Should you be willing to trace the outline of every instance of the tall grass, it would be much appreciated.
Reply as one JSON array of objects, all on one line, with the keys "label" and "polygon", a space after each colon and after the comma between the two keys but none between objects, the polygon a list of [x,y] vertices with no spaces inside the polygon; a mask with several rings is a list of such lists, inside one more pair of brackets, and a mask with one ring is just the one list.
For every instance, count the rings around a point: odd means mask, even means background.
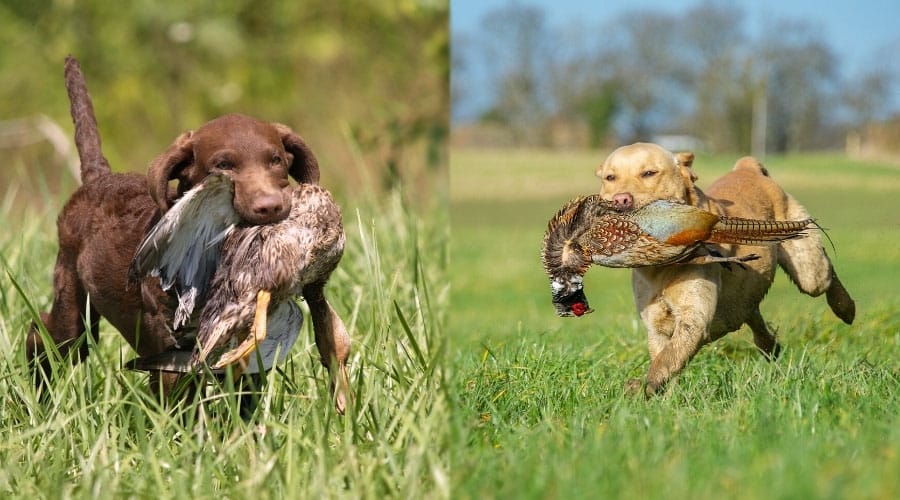
[{"label": "tall grass", "polygon": [[244,420],[228,388],[212,388],[204,394],[204,404],[165,409],[147,392],[146,375],[122,368],[133,353],[111,326],[103,322],[99,341],[86,361],[73,367],[67,360],[55,360],[53,385],[48,397],[38,399],[24,359],[24,338],[34,310],[48,309],[52,296],[50,280],[56,249],[54,219],[61,200],[44,194],[36,205],[4,204],[0,218],[8,229],[0,235],[0,350],[0,390],[3,400],[0,416],[0,495],[6,498],[131,497],[385,498],[448,497],[449,470],[443,334],[447,303],[446,212],[441,206],[417,212],[404,205],[398,192],[380,200],[370,197],[354,205],[345,202],[344,220],[348,239],[344,257],[325,291],[344,320],[354,342],[349,366],[354,399],[345,416],[337,416],[330,397],[325,370],[320,366],[309,320],[290,358],[256,390],[260,402],[254,415]]}]

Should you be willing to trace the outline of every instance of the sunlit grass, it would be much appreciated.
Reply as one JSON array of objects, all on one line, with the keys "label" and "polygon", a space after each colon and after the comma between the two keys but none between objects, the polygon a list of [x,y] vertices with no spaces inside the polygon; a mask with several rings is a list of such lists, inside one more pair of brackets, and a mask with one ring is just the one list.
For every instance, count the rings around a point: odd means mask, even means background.
[{"label": "sunlit grass", "polygon": [[[452,455],[455,498],[895,498],[900,492],[900,370],[900,296],[897,292],[900,281],[900,170],[892,166],[851,161],[835,155],[772,157],[765,162],[773,177],[800,199],[827,230],[835,248],[828,247],[837,270],[859,306],[855,324],[847,327],[832,315],[824,299],[801,295],[781,272],[762,306],[763,315],[779,333],[784,350],[778,362],[768,363],[756,352],[747,327],[703,349],[663,396],[647,401],[624,396],[624,380],[645,375],[649,361],[644,330],[634,310],[629,271],[595,267],[586,274],[585,289],[596,312],[579,319],[557,318],[550,303],[549,285],[538,256],[547,220],[570,197],[599,189],[593,173],[605,152],[461,151],[451,155],[453,315],[450,319],[454,444]],[[698,157],[695,164],[702,188],[731,168],[737,157]]]}]

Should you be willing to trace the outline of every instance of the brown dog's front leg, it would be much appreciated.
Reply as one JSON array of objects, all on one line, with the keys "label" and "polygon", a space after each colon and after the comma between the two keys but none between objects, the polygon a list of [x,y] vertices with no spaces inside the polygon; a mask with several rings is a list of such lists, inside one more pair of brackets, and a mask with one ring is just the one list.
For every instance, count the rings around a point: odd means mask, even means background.
[{"label": "brown dog's front leg", "polygon": [[330,386],[337,411],[341,414],[345,413],[347,402],[352,396],[349,385],[349,379],[346,364],[350,351],[350,337],[343,322],[327,301],[324,295],[324,283],[318,283],[304,287],[303,292],[304,297],[309,307],[315,334],[315,339],[320,355],[321,361],[328,371],[330,376]]}]

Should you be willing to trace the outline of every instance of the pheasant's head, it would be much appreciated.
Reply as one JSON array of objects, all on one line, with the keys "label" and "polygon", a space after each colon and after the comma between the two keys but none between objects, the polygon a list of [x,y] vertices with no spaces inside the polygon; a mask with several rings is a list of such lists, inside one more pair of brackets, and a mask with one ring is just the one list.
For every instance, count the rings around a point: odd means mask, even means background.
[{"label": "pheasant's head", "polygon": [[578,275],[574,275],[566,279],[559,278],[551,280],[552,302],[556,310],[557,315],[561,317],[581,316],[585,314],[593,312],[589,305],[583,290],[582,277]]},{"label": "pheasant's head", "polygon": [[542,258],[545,271],[550,278],[551,284],[552,300],[558,315],[563,317],[578,316],[592,312],[583,290],[583,277],[591,263],[590,252],[578,241],[589,227],[589,210],[585,210],[585,205],[590,205],[591,197],[576,199],[566,205],[550,220],[543,242]]}]

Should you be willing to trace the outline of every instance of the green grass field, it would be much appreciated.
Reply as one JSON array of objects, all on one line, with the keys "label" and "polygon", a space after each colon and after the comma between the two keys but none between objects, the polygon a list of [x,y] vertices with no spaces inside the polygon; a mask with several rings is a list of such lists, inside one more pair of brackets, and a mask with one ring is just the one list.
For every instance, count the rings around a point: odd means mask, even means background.
[{"label": "green grass field", "polygon": [[[355,400],[346,416],[335,414],[308,320],[291,357],[259,392],[261,403],[251,419],[242,421],[230,392],[211,388],[200,411],[197,404],[176,412],[162,407],[148,394],[145,375],[121,368],[134,354],[111,326],[102,322],[100,339],[87,361],[73,368],[64,360],[56,363],[53,391],[44,401],[37,398],[24,359],[24,338],[35,309],[46,310],[52,300],[51,277],[56,248],[55,214],[74,185],[64,186],[59,196],[26,189],[15,183],[5,186],[0,201],[0,258],[0,379],[0,464],[0,497],[7,498],[425,498],[449,496],[448,411],[443,354],[448,300],[446,206],[417,213],[405,206],[397,195],[342,203],[348,241],[343,259],[326,291],[353,336],[353,352],[349,363]],[[20,202],[30,196],[33,203]]]},{"label": "green grass field", "polygon": [[[453,496],[459,498],[894,498],[900,496],[900,261],[900,169],[894,166],[850,161],[839,156],[817,155],[769,158],[766,163],[773,177],[794,194],[827,229],[835,249],[827,248],[843,281],[857,301],[858,313],[853,326],[846,326],[830,313],[824,299],[801,295],[780,271],[762,307],[764,316],[778,331],[784,350],[778,362],[767,363],[756,353],[747,327],[703,349],[664,395],[647,401],[623,395],[624,380],[645,374],[649,362],[644,331],[632,303],[629,271],[594,267],[586,277],[585,289],[596,313],[577,319],[555,317],[538,253],[548,218],[569,198],[599,189],[593,173],[605,155],[599,152],[493,151],[456,150],[451,156],[452,312],[449,322],[450,340]],[[700,157],[694,162],[701,188],[732,167],[736,157]]]},{"label": "green grass field", "polygon": [[[343,202],[348,244],[344,259],[327,290],[355,340],[350,366],[356,398],[348,416],[335,415],[308,326],[288,363],[263,386],[259,411],[246,422],[238,417],[233,398],[215,388],[208,393],[201,413],[196,405],[176,412],[162,408],[146,393],[145,376],[121,368],[133,353],[106,323],[88,361],[75,367],[59,361],[53,393],[38,401],[23,360],[24,333],[35,309],[47,309],[51,300],[50,278],[56,250],[54,217],[71,185],[55,196],[39,186],[6,185],[0,204],[2,273],[0,281],[0,376],[0,433],[0,497],[153,497],[538,498],[896,498],[900,493],[900,316],[900,170],[892,166],[852,162],[833,155],[772,158],[766,162],[774,177],[798,197],[830,232],[835,266],[859,305],[856,323],[848,327],[832,316],[823,299],[800,295],[781,273],[763,305],[764,316],[777,328],[785,351],[775,364],[761,360],[745,329],[705,348],[663,396],[649,401],[624,397],[622,386],[626,378],[643,375],[648,365],[643,329],[634,312],[628,271],[596,268],[587,273],[586,288],[596,313],[576,320],[555,317],[538,253],[547,218],[568,198],[597,189],[593,173],[602,153],[456,151],[451,157],[451,234],[444,208],[414,211],[394,197]],[[696,165],[702,187],[728,168],[735,158],[698,157]],[[37,196],[37,205],[13,201],[16,191]]]}]

